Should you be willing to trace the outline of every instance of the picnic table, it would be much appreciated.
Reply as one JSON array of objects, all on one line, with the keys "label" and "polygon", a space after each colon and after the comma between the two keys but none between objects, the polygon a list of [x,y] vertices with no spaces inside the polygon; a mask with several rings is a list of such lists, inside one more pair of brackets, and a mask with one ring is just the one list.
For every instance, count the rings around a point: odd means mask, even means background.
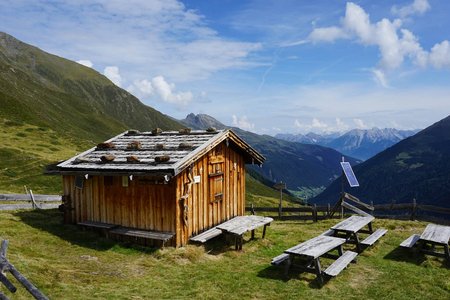
[{"label": "picnic table", "polygon": [[221,230],[224,234],[233,236],[235,239],[235,250],[242,250],[243,239],[243,235],[247,232],[251,231],[251,239],[254,239],[255,235],[255,229],[264,226],[262,236],[264,239],[266,231],[266,227],[269,226],[273,219],[269,217],[251,215],[245,216],[237,216],[230,220],[216,226],[217,229]]},{"label": "picnic table", "polygon": [[[425,229],[420,236],[415,234],[411,236],[400,244],[401,247],[411,248],[418,245],[418,249],[423,253],[431,255],[444,257],[450,261],[449,240],[450,242],[450,227],[441,225],[433,224],[428,224]],[[436,246],[443,246],[444,250],[444,253],[436,251]]]},{"label": "picnic table", "polygon": [[[369,246],[375,243],[380,237],[384,235],[388,230],[381,228],[374,232],[372,226],[373,216],[359,216],[355,215],[350,217],[331,227],[334,236],[344,235],[347,242],[354,243],[356,244],[357,251],[360,252],[363,250],[363,247]],[[371,234],[367,238],[360,242],[360,233],[366,233]],[[362,229],[367,226],[369,228],[366,230]]]},{"label": "picnic table", "polygon": [[[335,276],[349,264],[357,255],[357,253],[350,251],[343,252],[342,246],[346,240],[342,238],[332,237],[324,235],[321,235],[316,237],[285,250],[283,254],[273,260],[272,263],[277,264],[284,260],[286,261],[285,268],[285,274],[287,275],[295,257],[300,257],[305,261],[300,267],[304,271],[315,274],[322,285],[323,281],[323,275],[326,274],[330,276]],[[320,261],[320,257],[331,257],[338,259],[323,272]],[[335,250],[337,250],[339,256],[333,256],[329,253]]]}]

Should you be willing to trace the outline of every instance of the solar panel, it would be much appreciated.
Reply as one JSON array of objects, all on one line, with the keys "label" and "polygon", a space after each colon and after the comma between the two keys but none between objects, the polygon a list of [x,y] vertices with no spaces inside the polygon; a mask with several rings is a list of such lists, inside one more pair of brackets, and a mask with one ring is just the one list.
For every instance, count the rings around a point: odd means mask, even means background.
[{"label": "solar panel", "polygon": [[351,188],[352,187],[359,187],[359,183],[355,175],[349,162],[341,162],[341,166],[343,170],[348,182]]}]

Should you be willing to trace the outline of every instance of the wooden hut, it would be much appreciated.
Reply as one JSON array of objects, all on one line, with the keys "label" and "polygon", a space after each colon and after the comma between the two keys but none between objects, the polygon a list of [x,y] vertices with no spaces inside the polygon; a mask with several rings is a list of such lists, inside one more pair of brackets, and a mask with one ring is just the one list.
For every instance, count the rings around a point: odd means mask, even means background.
[{"label": "wooden hut", "polygon": [[236,216],[243,215],[245,211],[245,163],[263,164],[264,158],[231,130],[219,131],[212,130],[200,131],[181,130],[177,132],[163,132],[156,130],[150,132],[127,131],[105,142],[58,165],[59,174],[63,176],[64,206],[64,219],[66,223],[72,223],[105,229],[110,233],[162,241],[174,246],[182,246],[188,243],[190,237]]}]

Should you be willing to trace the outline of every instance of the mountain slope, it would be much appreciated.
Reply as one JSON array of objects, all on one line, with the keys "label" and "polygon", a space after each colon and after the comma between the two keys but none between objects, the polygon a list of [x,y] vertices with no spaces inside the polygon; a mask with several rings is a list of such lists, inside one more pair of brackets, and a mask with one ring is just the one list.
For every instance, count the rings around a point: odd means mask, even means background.
[{"label": "mountain slope", "polygon": [[[367,202],[372,201],[377,204],[381,203],[402,202],[411,202],[414,197],[419,203],[436,205],[444,207],[450,207],[450,116],[389,148],[354,168],[355,173],[361,186],[347,191]],[[322,193],[312,200],[317,203],[335,202],[339,196],[341,180],[336,180]]]},{"label": "mountain slope", "polygon": [[35,191],[53,193],[60,191],[60,178],[43,176],[42,172],[45,165],[51,162],[68,158],[76,153],[123,131],[130,128],[149,130],[158,127],[165,129],[177,129],[183,126],[180,123],[143,104],[136,98],[124,90],[116,86],[104,76],[92,69],[45,52],[37,48],[21,42],[9,35],[0,32],[0,141],[0,192],[23,192],[23,185],[27,185]]},{"label": "mountain slope", "polygon": [[1,108],[0,117],[11,120],[20,120],[25,123],[52,128],[62,134],[98,141],[129,128],[148,130],[158,126],[167,129],[180,127],[179,123],[140,102],[137,98],[115,85],[104,76],[92,69],[45,52],[37,48],[21,42],[9,35],[0,32],[0,102]]},{"label": "mountain slope", "polygon": [[346,155],[364,160],[365,160],[371,157],[404,139],[415,134],[419,130],[399,130],[392,128],[386,128],[382,129],[376,128],[366,130],[354,129],[343,134],[335,133],[322,135],[313,133],[309,133],[305,135],[299,134],[277,134],[276,137],[284,140],[309,144],[316,144],[332,148]]}]

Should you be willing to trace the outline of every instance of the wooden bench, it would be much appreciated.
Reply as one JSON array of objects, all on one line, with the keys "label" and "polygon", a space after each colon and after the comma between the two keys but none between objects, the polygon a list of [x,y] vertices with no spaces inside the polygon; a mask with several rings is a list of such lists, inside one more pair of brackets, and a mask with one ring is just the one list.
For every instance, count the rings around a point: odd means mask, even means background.
[{"label": "wooden bench", "polygon": [[99,229],[103,232],[107,239],[109,236],[108,234],[109,230],[110,230],[117,227],[118,225],[107,223],[100,222],[94,221],[81,221],[83,222],[78,222],[77,225],[81,226],[83,229],[88,228],[92,228]]},{"label": "wooden bench", "polygon": [[340,272],[344,269],[353,261],[355,261],[356,256],[357,257],[358,253],[351,251],[347,251],[345,252],[344,252],[342,256],[341,256],[327,268],[324,272],[327,275],[333,277],[337,276]]},{"label": "wooden bench", "polygon": [[406,248],[410,248],[414,247],[417,242],[420,238],[420,235],[418,234],[413,234],[405,240],[400,244],[400,247]]},{"label": "wooden bench", "polygon": [[222,230],[218,229],[215,227],[212,228],[201,233],[195,236],[190,238],[190,241],[194,242],[205,243],[211,239],[216,237],[222,234]]},{"label": "wooden bench", "polygon": [[333,236],[335,232],[333,229],[330,229],[326,231],[321,234],[321,235],[328,236]]},{"label": "wooden bench", "polygon": [[370,246],[372,245],[385,234],[386,234],[387,230],[388,229],[380,228],[379,228],[369,236],[360,243],[365,246]]},{"label": "wooden bench", "polygon": [[154,240],[158,240],[162,241],[163,245],[162,245],[164,248],[165,243],[172,238],[175,234],[176,233],[168,232],[153,231],[140,229],[125,227],[119,226],[109,231],[110,233],[120,235],[128,236],[132,237],[149,239]]},{"label": "wooden bench", "polygon": [[88,227],[102,229],[109,230],[114,228],[118,226],[118,225],[94,221],[81,221],[83,222],[78,222],[77,225],[85,227]]},{"label": "wooden bench", "polygon": [[285,253],[284,253],[280,255],[277,255],[279,256],[273,258],[271,262],[271,264],[277,266],[284,262],[285,261],[289,258],[289,254]]}]

